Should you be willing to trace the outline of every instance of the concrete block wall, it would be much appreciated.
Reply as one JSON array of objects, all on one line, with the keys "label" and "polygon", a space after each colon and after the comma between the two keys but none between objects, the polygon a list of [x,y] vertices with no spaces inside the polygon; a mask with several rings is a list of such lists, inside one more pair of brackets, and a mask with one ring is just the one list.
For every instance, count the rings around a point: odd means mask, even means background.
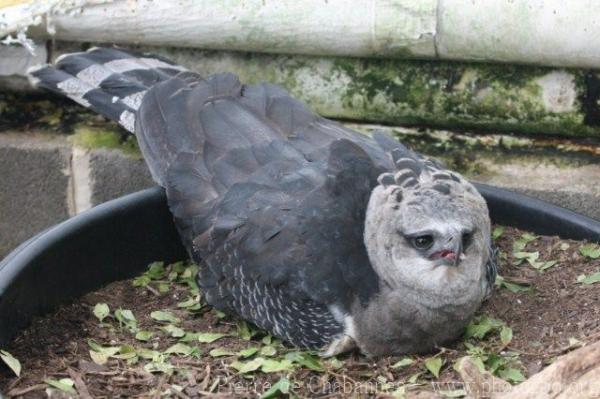
[{"label": "concrete block wall", "polygon": [[28,133],[4,132],[0,134],[0,259],[6,255],[19,244],[41,231],[74,215],[84,211],[95,205],[123,195],[153,186],[153,182],[143,160],[125,154],[116,149],[86,149],[73,145],[66,136],[27,132]]}]

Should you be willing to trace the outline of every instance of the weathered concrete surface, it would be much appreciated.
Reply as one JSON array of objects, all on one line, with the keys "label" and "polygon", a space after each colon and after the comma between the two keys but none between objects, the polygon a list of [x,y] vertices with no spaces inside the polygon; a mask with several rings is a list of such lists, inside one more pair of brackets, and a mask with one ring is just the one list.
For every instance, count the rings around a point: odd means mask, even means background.
[{"label": "weathered concrete surface", "polygon": [[69,217],[70,163],[70,147],[64,137],[31,134],[21,135],[2,133],[0,137],[0,257],[36,233]]},{"label": "weathered concrete surface", "polygon": [[30,67],[43,64],[47,62],[48,54],[45,45],[33,45],[33,52],[28,51],[28,49],[19,45],[8,45],[0,44],[0,87],[4,87],[13,91],[32,91],[33,89],[25,75],[27,71]]},{"label": "weathered concrete surface", "polygon": [[90,152],[90,172],[91,202],[93,206],[118,197],[156,185],[151,178],[149,171],[143,159],[130,157],[117,150],[111,149],[97,149]]},{"label": "weathered concrete surface", "polygon": [[579,166],[562,167],[554,165],[537,164],[530,162],[516,162],[504,164],[485,162],[489,171],[493,169],[494,173],[477,177],[473,180],[505,188],[535,197],[579,212],[596,219],[600,220],[600,164]]},{"label": "weathered concrete surface", "polygon": [[143,160],[139,157],[130,155],[120,150],[107,148],[83,148],[74,145],[68,136],[34,133],[11,133],[0,133],[0,259],[21,243],[37,233],[95,205],[154,185]]}]

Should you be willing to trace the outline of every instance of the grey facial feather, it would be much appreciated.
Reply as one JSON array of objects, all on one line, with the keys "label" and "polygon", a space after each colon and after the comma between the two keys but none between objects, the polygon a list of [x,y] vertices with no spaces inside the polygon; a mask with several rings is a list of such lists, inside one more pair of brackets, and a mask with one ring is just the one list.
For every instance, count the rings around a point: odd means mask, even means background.
[{"label": "grey facial feather", "polygon": [[[366,308],[356,309],[356,341],[361,350],[374,355],[386,353],[390,347],[395,347],[400,354],[404,348],[409,351],[429,348],[455,337],[478,308],[489,290],[488,277],[490,222],[486,203],[471,184],[454,173],[440,168],[420,168],[424,161],[400,159],[395,162],[401,169],[394,174],[388,173],[381,177],[370,198],[365,221],[364,241],[373,268],[381,279],[380,296]],[[472,231],[473,235],[457,267],[438,266],[414,248],[403,234],[409,231],[432,231],[441,236],[451,238],[450,242],[462,239],[461,232]],[[376,329],[363,327],[377,325]]]}]

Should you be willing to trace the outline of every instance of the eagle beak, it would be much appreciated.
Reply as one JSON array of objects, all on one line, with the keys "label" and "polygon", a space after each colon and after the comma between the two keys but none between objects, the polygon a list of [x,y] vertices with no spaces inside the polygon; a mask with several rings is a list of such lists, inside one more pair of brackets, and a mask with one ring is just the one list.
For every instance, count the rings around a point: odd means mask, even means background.
[{"label": "eagle beak", "polygon": [[456,243],[453,247],[445,248],[432,254],[430,259],[435,260],[437,266],[443,265],[448,266],[452,266],[457,267],[462,259],[464,258],[462,244],[462,242],[458,239]]}]

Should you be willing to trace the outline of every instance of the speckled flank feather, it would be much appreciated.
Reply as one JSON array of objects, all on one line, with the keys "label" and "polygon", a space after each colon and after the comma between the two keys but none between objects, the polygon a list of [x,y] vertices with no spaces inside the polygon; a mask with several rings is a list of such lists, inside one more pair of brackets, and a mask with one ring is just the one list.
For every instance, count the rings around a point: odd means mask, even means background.
[{"label": "speckled flank feather", "polygon": [[237,314],[246,315],[260,327],[270,332],[275,336],[297,346],[308,348],[322,348],[343,332],[343,326],[337,322],[324,305],[308,300],[301,301],[290,299],[286,290],[260,283],[254,279],[247,278],[244,274],[243,268],[234,268],[234,273],[230,288],[233,300],[231,304],[234,308]]}]

